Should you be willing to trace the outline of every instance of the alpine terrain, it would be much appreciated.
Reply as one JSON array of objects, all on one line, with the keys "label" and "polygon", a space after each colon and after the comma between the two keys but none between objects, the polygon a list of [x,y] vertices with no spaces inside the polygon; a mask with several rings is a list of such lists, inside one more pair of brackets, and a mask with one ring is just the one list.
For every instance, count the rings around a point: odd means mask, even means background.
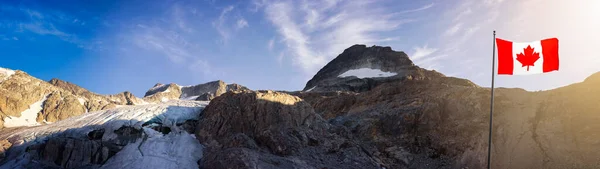
[{"label": "alpine terrain", "polygon": [[[389,47],[354,45],[346,49],[309,80],[302,91],[251,90],[241,85],[215,81],[192,86],[182,86],[175,84],[156,84],[140,98],[129,92],[107,95],[96,94],[74,84],[57,79],[45,81],[33,77],[22,71],[0,68],[0,168],[154,168],[169,169],[181,168],[316,169],[332,168],[381,169],[473,169],[486,167],[490,100],[490,89],[476,85],[469,80],[446,76],[438,72],[421,68],[413,63],[405,52],[393,50]],[[546,91],[531,92],[516,88],[497,88],[495,92],[492,155],[492,169],[567,168],[590,169],[600,167],[600,105],[600,73],[596,73],[582,82]]]}]

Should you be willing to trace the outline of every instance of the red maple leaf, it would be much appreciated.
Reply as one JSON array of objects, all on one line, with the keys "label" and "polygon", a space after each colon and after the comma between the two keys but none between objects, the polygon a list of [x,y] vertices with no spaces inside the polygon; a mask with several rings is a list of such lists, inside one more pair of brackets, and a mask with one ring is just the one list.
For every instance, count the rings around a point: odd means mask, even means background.
[{"label": "red maple leaf", "polygon": [[534,64],[540,57],[539,58],[539,53],[535,52],[533,47],[532,49],[530,45],[528,45],[527,48],[524,48],[524,52],[517,54],[517,56],[516,60],[517,60],[522,64],[522,68],[523,67],[527,66],[527,71],[529,71],[529,66],[534,66]]}]

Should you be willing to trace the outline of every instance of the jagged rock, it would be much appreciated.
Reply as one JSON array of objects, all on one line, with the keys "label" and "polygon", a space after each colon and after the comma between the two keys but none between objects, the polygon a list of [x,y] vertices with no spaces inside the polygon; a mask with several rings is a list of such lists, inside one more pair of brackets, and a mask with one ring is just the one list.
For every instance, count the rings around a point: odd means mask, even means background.
[{"label": "jagged rock", "polygon": [[215,95],[211,93],[205,93],[199,96],[194,100],[198,101],[209,101],[215,98]]},{"label": "jagged rock", "polygon": [[[316,115],[310,106],[300,98],[283,93],[268,91],[228,93],[214,99],[203,112],[198,124],[196,135],[200,142],[206,145],[205,157],[200,163],[206,168],[377,168],[378,164],[374,161],[356,144],[350,144],[351,138],[347,135],[339,135],[335,132],[336,128],[328,125],[320,116]],[[335,152],[327,151],[336,148]],[[341,147],[342,143],[348,143]]]},{"label": "jagged rock", "polygon": [[226,92],[227,92],[227,84],[224,82],[220,80],[216,81],[214,81],[203,84],[195,85],[196,86],[183,87],[182,89],[182,93],[181,98],[185,98],[193,96],[201,96],[199,95],[210,93],[214,97],[218,96]]},{"label": "jagged rock", "polygon": [[118,94],[112,95],[102,95],[91,92],[79,86],[69,82],[54,78],[49,81],[49,83],[55,86],[63,89],[69,92],[74,96],[78,96],[78,100],[84,104],[88,112],[103,110],[109,108],[113,108],[117,105],[133,105],[142,104],[144,101],[136,97],[131,93],[127,91]]},{"label": "jagged rock", "polygon": [[0,140],[0,161],[3,161],[6,156],[5,153],[12,145],[8,140]]},{"label": "jagged rock", "polygon": [[81,105],[76,97],[72,95],[68,95],[64,96],[59,92],[54,92],[49,95],[43,105],[43,109],[38,115],[37,120],[38,122],[45,121],[50,122],[54,122],[68,118],[74,116],[80,115],[86,112],[85,107]]},{"label": "jagged rock", "polygon": [[[377,46],[367,47],[364,45],[353,45],[338,56],[326,65],[311,79],[307,83],[303,91],[319,92],[326,91],[349,91],[360,92],[367,91],[383,83],[394,81],[401,79],[419,79],[443,76],[442,74],[432,71],[427,71],[413,64],[413,63],[404,52],[393,51],[390,47],[383,47]],[[339,77],[348,71],[369,70],[385,72],[390,73],[389,77],[375,74],[364,77],[348,76],[350,77]]]},{"label": "jagged rock", "polygon": [[158,83],[152,88],[146,92],[145,96],[145,100],[150,102],[154,102],[175,99],[190,100],[205,101],[209,101],[225,93],[230,91],[234,92],[249,91],[249,89],[243,86],[236,84],[227,84],[220,80],[191,86],[180,86],[173,83],[166,85]]},{"label": "jagged rock", "polygon": [[45,96],[52,92],[56,90],[53,86],[41,80],[32,77],[28,75],[24,72],[17,70],[10,78],[0,82],[0,99],[0,109],[0,121],[4,121],[5,118],[9,116],[16,117],[20,117],[22,112],[29,108],[29,106],[38,101],[43,100]]},{"label": "jagged rock", "polygon": [[170,83],[172,84],[165,85],[161,84],[157,84],[147,92],[143,99],[148,102],[158,103],[161,102],[165,102],[170,100],[179,99],[180,96],[182,91],[181,90],[180,86],[176,85],[178,84]]},{"label": "jagged rock", "polygon": [[227,93],[220,97],[215,98],[204,110],[201,118],[198,123],[199,132],[196,132],[201,141],[213,140],[219,140],[236,133],[242,133],[254,138],[259,137],[265,130],[276,130],[288,128],[298,127],[302,125],[310,125],[316,122],[317,117],[310,105],[304,102],[300,98],[293,96],[287,94],[269,91],[262,91],[258,92]]}]

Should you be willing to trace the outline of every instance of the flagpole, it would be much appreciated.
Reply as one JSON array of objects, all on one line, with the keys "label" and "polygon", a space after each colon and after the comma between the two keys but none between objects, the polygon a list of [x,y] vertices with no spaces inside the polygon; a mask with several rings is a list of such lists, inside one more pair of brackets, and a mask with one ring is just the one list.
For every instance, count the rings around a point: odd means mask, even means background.
[{"label": "flagpole", "polygon": [[492,65],[492,72],[491,91],[490,111],[489,131],[488,146],[487,166],[487,169],[490,169],[491,167],[491,156],[492,136],[493,116],[494,98],[494,87],[495,67],[495,54],[496,40],[495,35],[496,37],[496,32],[494,29],[493,34],[493,46]]}]

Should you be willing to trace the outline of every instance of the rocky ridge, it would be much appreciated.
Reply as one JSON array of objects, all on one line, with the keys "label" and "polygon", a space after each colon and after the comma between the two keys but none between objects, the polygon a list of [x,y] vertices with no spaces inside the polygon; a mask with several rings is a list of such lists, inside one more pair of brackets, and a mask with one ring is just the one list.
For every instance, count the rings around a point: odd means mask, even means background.
[{"label": "rocky ridge", "polygon": [[[0,99],[0,129],[5,127],[31,126],[48,124],[86,113],[91,112],[115,108],[121,106],[142,105],[146,104],[166,102],[170,100],[190,100],[207,101],[228,91],[235,91],[250,90],[243,86],[235,84],[226,84],[222,81],[216,81],[198,85],[182,87],[176,84],[172,83],[168,85],[157,84],[147,92],[145,98],[139,98],[127,91],[118,94],[110,95],[102,95],[91,92],[75,84],[54,78],[47,82],[33,77],[22,71],[0,68],[0,98],[7,98],[5,99]],[[186,94],[192,96],[187,98]]]},{"label": "rocky ridge", "polygon": [[158,100],[163,98],[172,99],[194,100],[201,101],[208,101],[225,93],[230,91],[234,92],[247,91],[250,89],[238,84],[228,84],[220,80],[191,86],[180,86],[176,84],[172,83],[167,85],[158,83],[152,88],[147,91],[144,97],[153,100]]}]

